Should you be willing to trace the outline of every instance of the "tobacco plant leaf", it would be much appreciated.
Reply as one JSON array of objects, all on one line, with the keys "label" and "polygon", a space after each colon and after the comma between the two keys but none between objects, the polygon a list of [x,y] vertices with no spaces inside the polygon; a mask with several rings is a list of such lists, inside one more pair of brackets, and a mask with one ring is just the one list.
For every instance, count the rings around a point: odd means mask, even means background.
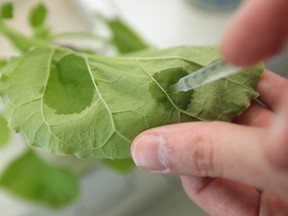
[{"label": "tobacco plant leaf", "polygon": [[211,63],[219,58],[218,51],[215,47],[199,47],[183,46],[158,51],[154,50],[145,52],[145,56],[107,57],[84,54],[61,48],[37,48],[30,51],[4,68],[1,83],[3,96],[5,104],[5,114],[11,127],[22,134],[30,145],[41,147],[56,154],[73,154],[81,158],[102,158],[117,159],[130,157],[130,144],[137,134],[149,128],[178,122],[218,120],[230,121],[248,107],[251,99],[257,98],[258,94],[254,89],[258,82],[263,69],[260,64],[243,72],[198,88],[186,93],[172,93],[169,86],[175,83],[181,77]]},{"label": "tobacco plant leaf", "polygon": [[37,28],[43,26],[44,23],[46,19],[47,15],[47,10],[44,4],[40,3],[39,3],[33,7],[30,12],[29,17],[29,23],[33,28]]},{"label": "tobacco plant leaf", "polygon": [[24,199],[44,204],[56,208],[64,206],[77,198],[79,194],[79,185],[76,177],[68,170],[48,164],[40,159],[33,151],[29,150],[19,157],[8,166],[0,178],[0,187]]},{"label": "tobacco plant leaf", "polygon": [[47,18],[48,13],[47,9],[45,5],[41,3],[39,3],[35,5],[30,11],[28,18],[29,23],[32,28],[34,38],[42,40],[50,41],[51,37],[52,37],[51,32],[51,28],[45,25],[45,22]]}]

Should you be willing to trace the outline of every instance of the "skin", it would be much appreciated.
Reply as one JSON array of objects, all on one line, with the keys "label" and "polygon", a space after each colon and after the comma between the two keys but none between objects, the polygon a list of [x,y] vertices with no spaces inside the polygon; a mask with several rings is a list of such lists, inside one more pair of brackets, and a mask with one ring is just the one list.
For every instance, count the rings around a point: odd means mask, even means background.
[{"label": "skin", "polygon": [[[257,86],[257,90],[260,94],[260,100],[267,106],[264,107],[255,102],[240,116],[235,119],[233,123],[215,122],[198,122],[178,124],[151,129],[140,134],[134,141],[131,148],[132,157],[138,167],[155,173],[179,175],[185,190],[189,197],[210,215],[241,215],[253,216],[288,215],[288,95],[288,80],[266,70]],[[221,50],[224,58],[235,64],[245,66],[253,64],[278,52],[288,38],[288,0],[247,0],[232,22],[225,35],[221,44]]]}]

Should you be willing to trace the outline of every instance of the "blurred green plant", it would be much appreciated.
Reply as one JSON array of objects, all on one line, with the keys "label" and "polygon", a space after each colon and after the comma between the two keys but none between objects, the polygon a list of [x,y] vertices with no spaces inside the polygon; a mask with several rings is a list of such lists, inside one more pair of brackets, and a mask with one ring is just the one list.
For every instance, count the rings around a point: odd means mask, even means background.
[{"label": "blurred green plant", "polygon": [[45,204],[52,207],[62,207],[75,200],[79,194],[80,187],[77,178],[69,170],[53,165],[46,163],[31,150],[28,151],[21,155],[8,166],[0,178],[0,185],[1,187],[26,200]]},{"label": "blurred green plant", "polygon": [[8,142],[10,138],[10,131],[8,127],[6,119],[2,116],[0,114],[0,147],[2,147],[9,143]]},{"label": "blurred green plant", "polygon": [[0,7],[0,18],[3,19],[11,19],[13,16],[13,4],[10,2],[5,2],[7,3],[3,3]]}]

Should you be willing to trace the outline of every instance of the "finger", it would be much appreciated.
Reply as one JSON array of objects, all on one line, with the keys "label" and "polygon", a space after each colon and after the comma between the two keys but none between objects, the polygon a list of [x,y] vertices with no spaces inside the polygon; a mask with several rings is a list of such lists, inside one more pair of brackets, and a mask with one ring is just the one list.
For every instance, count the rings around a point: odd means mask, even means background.
[{"label": "finger", "polygon": [[233,122],[239,124],[254,126],[260,127],[264,127],[270,125],[271,121],[274,116],[274,114],[272,111],[265,108],[264,108],[255,101],[252,101],[250,107],[245,110],[241,115],[233,119]]},{"label": "finger", "polygon": [[193,201],[198,205],[210,215],[220,215],[218,216],[227,215],[241,216],[244,215],[251,216],[257,215],[259,207],[260,199],[260,195],[258,191],[250,187],[231,182],[226,180],[220,179],[214,179],[197,177],[183,176],[182,175],[181,179],[183,187],[189,198]]},{"label": "finger", "polygon": [[258,84],[256,89],[260,95],[259,100],[265,104],[269,109],[266,109],[262,106],[253,100],[249,108],[245,110],[242,114],[234,119],[233,122],[240,124],[255,126],[259,126],[261,127],[270,125],[271,121],[275,114],[272,112],[277,110],[283,98],[285,93],[285,89],[286,89],[288,85],[288,81],[287,79],[267,70],[265,70]]},{"label": "finger", "polygon": [[222,41],[221,48],[222,53],[227,60],[235,64],[244,66],[256,63],[268,57],[281,49],[287,37],[288,31],[288,15],[287,11],[288,5],[288,0],[250,0],[245,2],[245,3],[238,13],[228,29]]},{"label": "finger", "polygon": [[265,154],[263,145],[266,141],[267,137],[267,129],[255,128],[247,127],[220,122],[197,122],[166,126],[149,130],[136,138],[132,145],[132,155],[136,165],[144,169],[160,173],[183,175],[190,175],[206,177],[219,177],[235,181],[254,186],[258,188],[270,190],[288,199],[288,177],[287,172],[281,172],[269,163]]},{"label": "finger", "polygon": [[259,99],[272,110],[276,111],[279,107],[280,103],[282,100],[285,93],[285,91],[288,86],[288,81],[287,79],[267,70],[262,74],[262,75],[261,79],[258,84],[256,89],[260,94],[260,95]]},{"label": "finger", "polygon": [[269,160],[278,168],[284,169],[286,172],[288,168],[288,89],[287,89],[283,98],[281,106],[278,112],[271,125],[271,130],[270,128],[268,137],[265,141],[266,152]]},{"label": "finger", "polygon": [[209,214],[222,216],[223,215],[229,215],[240,216],[244,215],[248,216],[261,215],[287,215],[288,209],[288,203],[273,194],[265,192],[260,193],[254,188],[243,185],[233,182],[222,179],[211,179],[207,178],[195,177],[182,176],[181,179],[184,189],[190,198],[192,200]]},{"label": "finger", "polygon": [[287,215],[288,209],[288,202],[281,199],[277,196],[268,192],[263,192],[261,196],[261,202],[259,210],[259,215]]}]

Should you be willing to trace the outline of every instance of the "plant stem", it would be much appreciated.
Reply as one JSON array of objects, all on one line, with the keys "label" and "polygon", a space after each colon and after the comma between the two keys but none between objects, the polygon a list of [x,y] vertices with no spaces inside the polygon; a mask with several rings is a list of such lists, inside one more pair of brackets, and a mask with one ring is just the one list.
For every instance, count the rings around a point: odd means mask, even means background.
[{"label": "plant stem", "polygon": [[103,42],[107,44],[111,44],[111,40],[108,39],[102,36],[87,32],[65,32],[63,33],[59,33],[52,36],[52,39],[55,40],[61,39],[64,38],[74,38],[78,39],[82,38],[84,39],[95,40]]},{"label": "plant stem", "polygon": [[30,38],[12,28],[5,24],[4,22],[0,21],[0,33],[1,33],[5,36],[12,42],[15,47],[21,51],[26,51],[30,48],[34,46],[37,46],[47,48],[52,48],[53,46],[53,45],[41,40],[34,38]]}]

